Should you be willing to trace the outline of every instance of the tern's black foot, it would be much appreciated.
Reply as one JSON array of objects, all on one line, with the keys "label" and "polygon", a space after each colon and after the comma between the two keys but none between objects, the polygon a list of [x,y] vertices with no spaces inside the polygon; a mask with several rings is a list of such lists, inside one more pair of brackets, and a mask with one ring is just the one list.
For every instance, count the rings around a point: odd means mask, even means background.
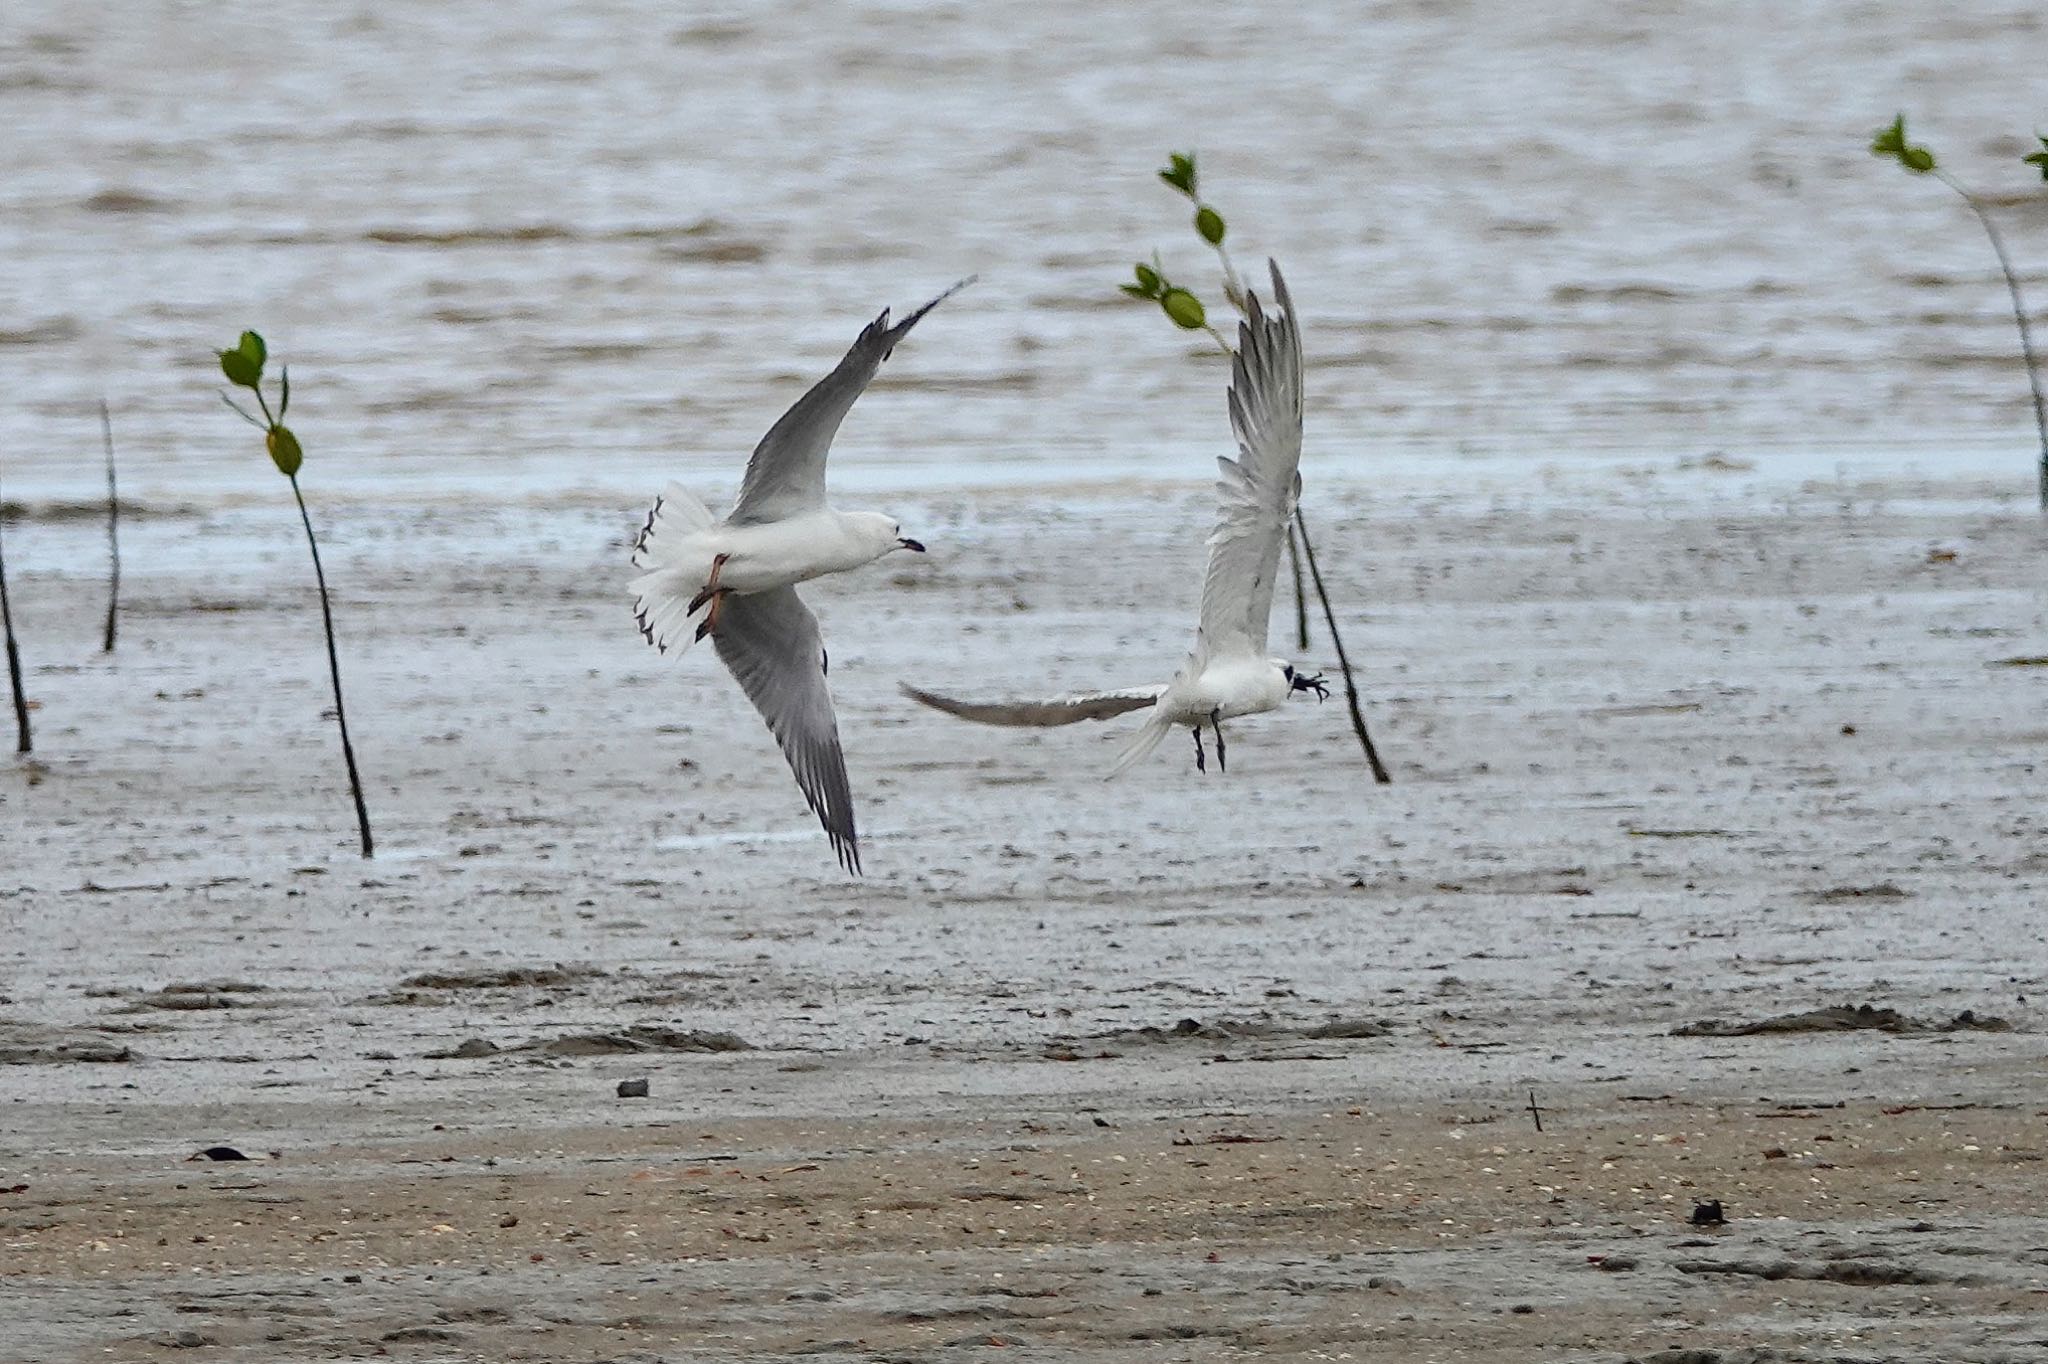
[{"label": "tern's black foot", "polygon": [[1219,773],[1227,773],[1227,755],[1224,736],[1220,726],[1220,709],[1211,711],[1211,724],[1215,738],[1219,769]]},{"label": "tern's black foot", "polygon": [[1201,731],[1198,725],[1191,728],[1196,752],[1196,764],[1198,772],[1206,772],[1206,758]]},{"label": "tern's black foot", "polygon": [[1325,676],[1319,673],[1311,677],[1296,672],[1291,678],[1290,692],[1312,691],[1317,695],[1319,702],[1328,699],[1330,692]]}]

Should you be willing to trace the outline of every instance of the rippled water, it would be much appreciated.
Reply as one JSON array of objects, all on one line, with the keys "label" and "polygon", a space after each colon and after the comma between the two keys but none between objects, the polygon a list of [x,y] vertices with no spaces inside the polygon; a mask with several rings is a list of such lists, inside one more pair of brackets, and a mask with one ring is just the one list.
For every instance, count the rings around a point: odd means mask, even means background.
[{"label": "rippled water", "polygon": [[144,494],[275,495],[252,435],[219,407],[210,351],[246,324],[264,330],[299,381],[294,411],[323,494],[583,492],[635,502],[665,472],[726,488],[759,431],[883,303],[906,307],[968,272],[983,282],[929,320],[849,426],[838,459],[848,479],[985,483],[1117,474],[1199,478],[1221,435],[1220,368],[1113,286],[1154,245],[1190,280],[1210,274],[1177,202],[1149,173],[1168,148],[1195,145],[1242,262],[1282,257],[1306,312],[1312,357],[1310,476],[1518,479],[1537,463],[1616,456],[1877,459],[2010,470],[2016,493],[2030,493],[2033,436],[2005,298],[1978,228],[1940,188],[1868,157],[1867,130],[1905,107],[1963,177],[1992,189],[2039,304],[2048,304],[2048,193],[2015,160],[2040,107],[2048,23],[2038,5],[1469,3],[1207,7],[1175,3],[786,4],[488,3],[220,6],[28,0],[0,15],[0,467],[16,492],[55,499],[97,487],[96,399],[114,403],[132,486]]}]

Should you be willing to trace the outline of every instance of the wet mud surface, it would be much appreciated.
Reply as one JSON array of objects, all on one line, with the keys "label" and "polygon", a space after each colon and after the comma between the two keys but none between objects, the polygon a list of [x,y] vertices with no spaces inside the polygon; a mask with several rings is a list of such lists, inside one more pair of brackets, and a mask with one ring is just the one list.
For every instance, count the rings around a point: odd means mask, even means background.
[{"label": "wet mud surface", "polygon": [[[757,720],[708,654],[663,663],[639,646],[615,589],[633,507],[328,505],[350,696],[384,853],[354,858],[309,611],[283,518],[209,510],[212,562],[183,562],[139,521],[130,642],[112,662],[92,656],[90,573],[26,575],[41,747],[6,773],[8,939],[0,988],[0,1283],[19,1359],[1124,1359],[2023,1360],[2044,1348],[2043,1152],[2039,670],[1997,666],[2043,637],[2039,521],[1953,485],[1836,485],[1762,499],[1669,475],[1577,487],[1572,504],[1530,509],[1325,493],[1327,552],[1395,785],[1373,787],[1337,708],[1305,701],[1238,731],[1227,778],[1171,752],[1110,784],[1111,725],[1027,735],[965,727],[902,702],[899,676],[959,690],[1132,683],[1173,666],[1192,616],[1200,489],[1075,492],[1050,524],[1030,496],[896,501],[935,552],[817,590],[872,874],[841,877]],[[27,512],[20,539],[91,535]],[[1131,578],[1097,572],[1105,543]]]}]

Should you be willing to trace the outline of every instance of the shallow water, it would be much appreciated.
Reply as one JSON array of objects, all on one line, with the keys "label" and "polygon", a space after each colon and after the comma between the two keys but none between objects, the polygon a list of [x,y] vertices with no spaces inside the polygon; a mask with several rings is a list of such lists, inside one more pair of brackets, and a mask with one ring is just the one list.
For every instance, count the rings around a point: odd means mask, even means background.
[{"label": "shallow water", "polygon": [[905,308],[969,272],[982,283],[930,318],[846,428],[839,473],[874,486],[1200,477],[1221,436],[1220,367],[1113,287],[1153,247],[1190,283],[1212,275],[1175,198],[1150,177],[1166,149],[1194,144],[1242,265],[1284,259],[1308,320],[1312,426],[1307,478],[1489,483],[1513,494],[1545,462],[1658,455],[1999,471],[2029,494],[2034,440],[2006,302],[1979,230],[1943,191],[1866,155],[1867,131],[1904,107],[1964,178],[2013,198],[2000,212],[2038,301],[2048,297],[2048,197],[2019,164],[2048,23],[2031,3],[1734,6],[1426,3],[1199,12],[1181,4],[796,4],[697,8],[638,3],[277,4],[253,10],[29,0],[0,22],[0,352],[0,471],[19,495],[59,500],[97,490],[96,398],[115,405],[130,486],[144,497],[274,495],[256,443],[219,405],[210,349],[254,325],[299,378],[294,410],[320,496],[589,491],[633,505],[666,474],[723,489],[762,428],[882,304]]}]

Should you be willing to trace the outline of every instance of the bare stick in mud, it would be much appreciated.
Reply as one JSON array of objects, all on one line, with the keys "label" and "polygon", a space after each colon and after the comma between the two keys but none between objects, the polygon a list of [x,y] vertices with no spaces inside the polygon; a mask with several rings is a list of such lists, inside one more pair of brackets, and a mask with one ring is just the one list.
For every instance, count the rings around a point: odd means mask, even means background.
[{"label": "bare stick in mud", "polygon": [[111,430],[110,411],[103,397],[98,405],[102,422],[108,496],[108,513],[107,520],[110,562],[109,598],[104,626],[102,652],[109,653],[115,650],[120,582],[120,561],[118,535],[118,493],[114,444]]},{"label": "bare stick in mud", "polygon": [[[1876,131],[1869,147],[1873,155],[1893,159],[1910,172],[1931,175],[1955,193],[1973,213],[1986,235],[2003,274],[2020,339],[2022,357],[2027,373],[2041,450],[2038,465],[2038,489],[2041,510],[2048,513],[2048,404],[2020,283],[1999,230],[1982,200],[1940,166],[1931,150],[1908,141],[1903,113],[1890,125]],[[2024,157],[2022,161],[2037,166],[2048,181],[2048,137],[2039,137],[2043,150]]]},{"label": "bare stick in mud", "polygon": [[329,592],[310,515],[296,476],[303,463],[303,450],[296,436],[283,423],[290,400],[288,369],[281,371],[279,409],[274,417],[259,386],[268,350],[259,334],[249,331],[243,333],[236,348],[219,353],[222,370],[231,383],[252,390],[262,415],[261,421],[223,394],[225,402],[242,417],[265,431],[266,448],[274,463],[290,483],[308,540],[320,602],[340,740],[359,829],[361,854],[366,860],[374,855],[374,845],[360,775],[347,724]]},{"label": "bare stick in mud", "polygon": [[1370,736],[1362,712],[1351,666],[1337,630],[1336,622],[1319,569],[1310,538],[1297,505],[1295,516],[1301,534],[1304,553],[1337,655],[1344,682],[1347,703],[1352,723],[1376,782],[1383,785],[1392,783],[1390,773],[1382,761]]},{"label": "bare stick in mud", "polygon": [[1297,523],[1290,522],[1287,542],[1296,611],[1296,633],[1298,650],[1306,651],[1310,646],[1306,605],[1306,596]]},{"label": "bare stick in mud", "polygon": [[[33,745],[28,703],[25,692],[19,651],[13,625],[5,575],[4,545],[0,545],[0,633],[4,633],[4,642],[17,727],[17,753],[31,754]],[[0,514],[0,521],[4,521],[4,514]]]}]

